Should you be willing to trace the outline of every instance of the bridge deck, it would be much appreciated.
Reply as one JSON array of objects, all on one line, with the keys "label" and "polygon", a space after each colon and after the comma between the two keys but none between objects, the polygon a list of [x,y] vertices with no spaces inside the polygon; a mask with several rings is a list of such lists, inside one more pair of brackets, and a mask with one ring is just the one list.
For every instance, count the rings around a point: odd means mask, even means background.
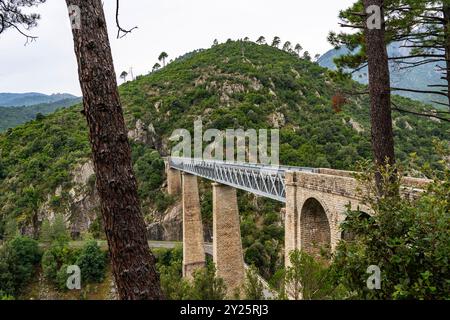
[{"label": "bridge deck", "polygon": [[317,172],[317,169],[304,167],[282,166],[272,166],[259,164],[232,162],[225,162],[210,160],[206,160],[187,158],[169,157],[168,161],[170,168],[176,169],[185,172],[216,182],[272,199],[282,202],[286,202],[285,179],[285,172],[290,171],[294,171]]}]

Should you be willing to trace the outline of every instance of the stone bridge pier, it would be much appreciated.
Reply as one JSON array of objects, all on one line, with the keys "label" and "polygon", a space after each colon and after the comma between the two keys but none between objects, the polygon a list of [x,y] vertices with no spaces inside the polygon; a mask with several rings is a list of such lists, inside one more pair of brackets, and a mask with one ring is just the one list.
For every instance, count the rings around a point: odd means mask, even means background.
[{"label": "stone bridge pier", "polygon": [[[216,268],[217,276],[223,279],[227,287],[227,291],[229,298],[245,283],[245,267],[241,239],[239,211],[237,201],[236,188],[212,182],[213,192],[213,258]],[[205,254],[203,229],[197,176],[184,172],[180,175],[180,171],[173,169],[166,165],[168,193],[172,195],[177,195],[181,193],[183,208],[183,276],[191,280],[196,270],[205,266]]]},{"label": "stone bridge pier", "polygon": [[[241,239],[239,213],[236,192],[237,188],[286,203],[285,224],[285,264],[289,266],[289,254],[296,248],[317,256],[324,252],[333,252],[340,239],[352,236],[343,234],[340,226],[345,221],[347,209],[358,211],[373,216],[373,211],[364,204],[360,196],[364,186],[359,185],[352,172],[329,169],[318,169],[291,167],[284,167],[275,171],[255,169],[258,165],[237,165],[196,162],[188,158],[184,164],[178,166],[179,170],[166,166],[169,194],[175,195],[182,192],[183,206],[183,276],[190,278],[198,268],[205,266],[204,240],[197,179],[197,175],[215,181],[220,181],[228,184],[213,183],[213,259],[216,265],[217,275],[225,280],[230,298],[243,285],[245,277],[245,267]],[[429,181],[421,179],[405,178],[401,189],[402,194],[407,197],[416,197]],[[211,172],[218,174],[212,176]]]}]

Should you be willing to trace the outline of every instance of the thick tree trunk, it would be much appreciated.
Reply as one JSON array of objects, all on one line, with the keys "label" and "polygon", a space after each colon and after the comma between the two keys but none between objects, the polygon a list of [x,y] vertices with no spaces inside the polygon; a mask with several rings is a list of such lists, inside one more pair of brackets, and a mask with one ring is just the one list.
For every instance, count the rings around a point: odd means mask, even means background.
[{"label": "thick tree trunk", "polygon": [[[369,29],[367,24],[365,28],[365,41],[368,60],[369,78],[369,87],[371,106],[370,105],[372,146],[375,162],[378,167],[395,164],[394,143],[392,124],[391,107],[390,76],[389,70],[388,57],[385,40],[385,29],[383,8],[381,12],[382,25],[380,29]],[[370,5],[376,5],[382,8],[384,0],[364,0],[365,11]],[[377,185],[380,193],[383,194],[383,186],[381,182],[381,175],[377,172]]]},{"label": "thick tree trunk", "polygon": [[141,214],[136,181],[132,168],[131,152],[118,91],[106,23],[101,0],[67,0],[67,5],[77,5],[81,10],[81,29],[72,28],[80,82],[83,95],[84,110],[89,128],[89,134],[97,182],[96,182],[101,202],[101,209],[117,288],[121,299],[162,299],[158,276],[155,267],[155,260],[149,249],[144,221]]}]

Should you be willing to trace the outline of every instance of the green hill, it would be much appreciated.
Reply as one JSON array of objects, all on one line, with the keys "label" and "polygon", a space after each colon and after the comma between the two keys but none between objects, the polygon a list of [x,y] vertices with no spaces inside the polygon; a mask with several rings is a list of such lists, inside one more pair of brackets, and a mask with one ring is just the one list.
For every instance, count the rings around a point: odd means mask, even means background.
[{"label": "green hill", "polygon": [[60,108],[64,108],[75,105],[81,101],[81,98],[69,98],[50,103],[45,103],[28,106],[14,107],[0,107],[0,132],[5,131],[6,129],[15,127],[19,125],[27,122],[34,119],[39,114],[45,115],[54,112]]},{"label": "green hill", "polygon": [[27,93],[0,93],[0,106],[8,107],[27,106],[42,104],[47,104],[69,99],[76,99],[77,97],[73,95],[66,93],[59,93],[48,95],[40,93],[32,92]]},{"label": "green hill", "polygon": [[[175,128],[185,128],[192,130],[194,120],[202,116],[204,128],[281,128],[281,164],[292,165],[352,169],[356,161],[371,158],[370,138],[367,97],[356,97],[350,100],[340,113],[334,112],[330,101],[336,92],[346,89],[363,87],[352,80],[336,79],[330,71],[318,65],[272,47],[246,42],[228,42],[175,61],[159,71],[122,85],[120,91],[130,135],[133,139],[133,158],[148,222],[152,222],[156,212],[162,212],[169,202],[160,189],[163,182],[163,167],[160,157],[171,149],[167,139]],[[82,108],[78,104],[0,134],[0,237],[16,224],[23,233],[32,233],[49,211],[68,213],[69,220],[73,218],[70,214],[78,200],[74,200],[77,181],[74,177],[74,169],[87,161],[90,153],[85,120],[80,112]],[[432,139],[446,140],[449,136],[449,124],[395,113],[396,150],[399,160],[406,162],[410,153],[416,152],[419,163],[429,163],[431,167],[439,166],[439,158],[433,151]],[[397,96],[397,103],[405,108],[424,109],[419,103]],[[89,183],[80,187],[93,189],[90,178]]]}]

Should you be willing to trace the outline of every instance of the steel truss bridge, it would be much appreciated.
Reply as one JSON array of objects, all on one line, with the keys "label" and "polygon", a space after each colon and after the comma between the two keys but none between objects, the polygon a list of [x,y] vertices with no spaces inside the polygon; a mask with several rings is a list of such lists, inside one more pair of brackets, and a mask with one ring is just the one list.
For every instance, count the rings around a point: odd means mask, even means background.
[{"label": "steel truss bridge", "polygon": [[190,158],[168,157],[169,167],[184,172],[204,178],[258,195],[276,200],[281,202],[286,203],[285,172],[290,171],[303,171],[312,173],[317,172],[314,168],[283,166],[274,166],[259,164],[245,163],[224,161],[208,160]]}]

